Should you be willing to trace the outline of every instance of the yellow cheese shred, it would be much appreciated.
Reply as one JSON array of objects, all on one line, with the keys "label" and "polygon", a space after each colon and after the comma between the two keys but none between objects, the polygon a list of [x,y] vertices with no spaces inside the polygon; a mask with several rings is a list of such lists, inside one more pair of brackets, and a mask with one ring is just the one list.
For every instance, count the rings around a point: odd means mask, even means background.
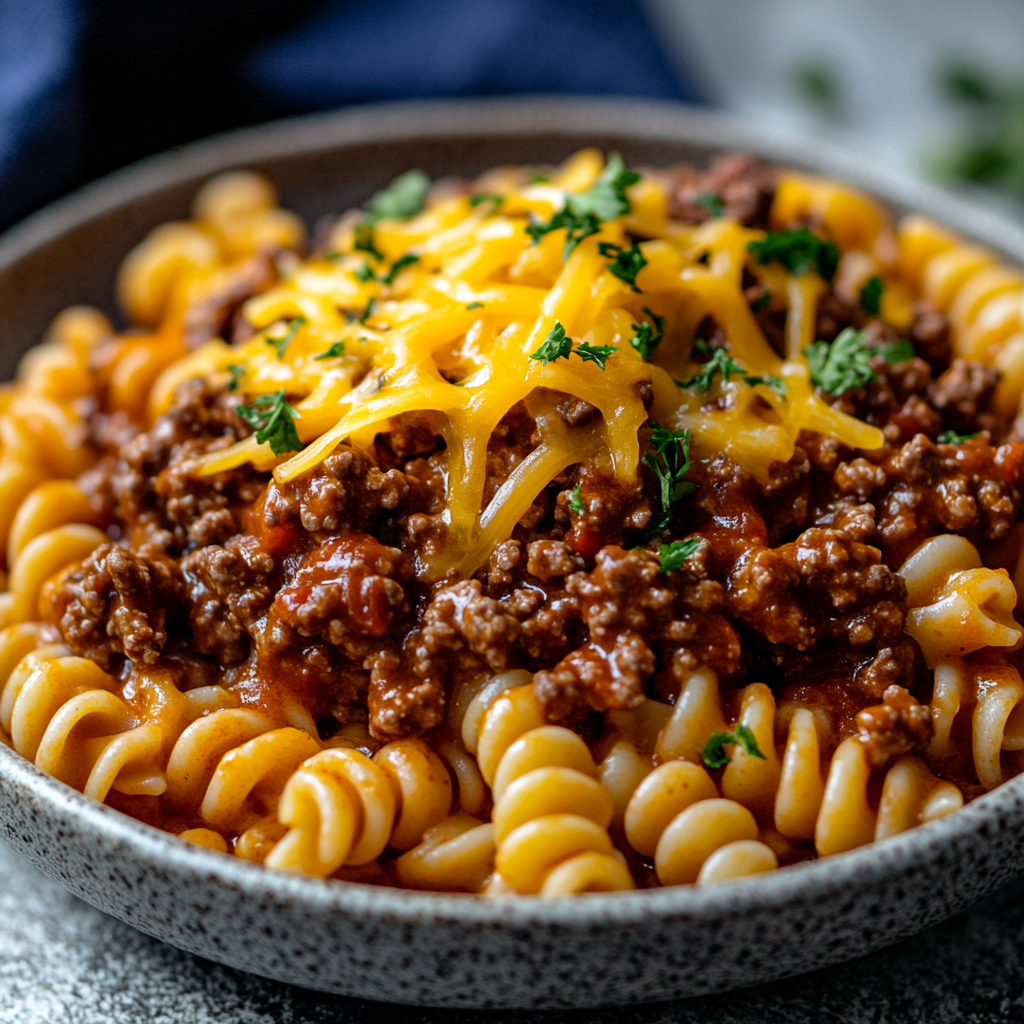
[{"label": "yellow cheese shred", "polygon": [[[641,456],[638,429],[651,417],[670,429],[689,428],[698,457],[722,452],[762,482],[773,464],[791,458],[800,430],[813,430],[850,446],[871,449],[883,445],[881,431],[835,410],[814,393],[801,350],[813,341],[817,302],[826,285],[814,273],[791,277],[779,265],[755,266],[746,246],[764,234],[721,216],[695,227],[670,220],[665,181],[651,172],[626,191],[631,210],[582,240],[565,259],[565,229],[554,230],[535,243],[526,230],[531,221],[548,222],[572,194],[591,188],[605,165],[600,153],[588,149],[567,160],[546,182],[530,184],[523,170],[501,169],[480,180],[498,199],[436,198],[410,220],[379,220],[373,242],[383,261],[356,247],[352,224],[340,221],[327,256],[297,261],[275,288],[248,301],[243,310],[257,334],[239,347],[213,340],[168,368],[151,392],[150,417],[168,408],[176,385],[187,377],[236,375],[241,402],[284,391],[294,409],[302,450],[279,457],[252,437],[202,459],[201,472],[213,474],[251,462],[283,484],[311,471],[344,441],[366,448],[401,414],[429,412],[447,444],[446,552],[420,571],[435,579],[451,569],[472,574],[510,533],[543,488],[568,465],[599,461],[624,481],[635,480]],[[882,270],[896,259],[893,231],[878,204],[844,186],[799,175],[783,176],[772,212],[772,227],[821,222],[843,251],[862,250]],[[487,449],[493,430],[513,406],[526,401],[542,440],[484,507]],[[750,374],[780,378],[786,389],[716,379],[706,393],[677,385],[701,370],[692,353],[694,339],[704,318],[711,316],[728,341],[730,356]],[[788,310],[785,359],[768,344],[742,292],[744,272],[755,274]],[[531,358],[558,323],[573,342],[613,349],[603,366],[574,354],[547,363]],[[611,273],[607,243],[628,249],[636,238],[645,262],[632,285]],[[601,412],[587,427],[570,428],[556,415],[554,392],[585,400]],[[631,344],[642,322],[665,318],[665,336],[650,362]],[[650,413],[640,398],[647,381],[654,387]],[[193,269],[188,288],[202,290],[202,270]],[[416,257],[388,278],[387,272],[400,257]]]}]

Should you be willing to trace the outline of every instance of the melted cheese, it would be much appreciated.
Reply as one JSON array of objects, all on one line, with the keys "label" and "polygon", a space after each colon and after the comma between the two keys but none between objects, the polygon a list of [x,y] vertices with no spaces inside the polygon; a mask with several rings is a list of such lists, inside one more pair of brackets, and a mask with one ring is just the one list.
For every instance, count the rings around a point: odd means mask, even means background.
[{"label": "melted cheese", "polygon": [[[167,409],[177,382],[195,375],[223,375],[231,364],[244,367],[239,393],[244,402],[283,388],[296,411],[302,451],[279,458],[252,437],[204,459],[201,471],[212,474],[250,461],[285,483],[313,469],[343,440],[370,451],[376,435],[403,413],[429,413],[447,444],[447,553],[422,571],[435,578],[451,568],[471,574],[512,530],[543,488],[562,470],[578,462],[600,462],[625,481],[635,480],[641,455],[638,430],[648,418],[638,386],[650,380],[654,390],[653,418],[672,429],[691,428],[694,453],[703,457],[722,451],[762,482],[774,462],[790,459],[800,430],[814,430],[856,448],[880,448],[881,431],[836,411],[814,394],[800,351],[814,339],[815,310],[825,284],[814,273],[792,278],[777,265],[753,267],[746,245],[763,234],[721,217],[695,227],[669,221],[667,195],[657,176],[646,176],[628,191],[632,210],[585,240],[563,261],[564,230],[551,232],[534,245],[525,230],[531,216],[545,222],[564,205],[566,193],[587,190],[603,169],[600,154],[585,150],[565,163],[550,183],[526,186],[513,170],[491,172],[477,186],[504,196],[499,208],[462,197],[437,199],[411,221],[379,221],[373,238],[386,263],[368,265],[379,272],[406,253],[419,257],[389,284],[359,278],[368,255],[355,249],[351,226],[338,229],[330,245],[341,256],[298,262],[279,285],[244,306],[256,336],[238,348],[215,340],[170,366],[151,393],[151,417]],[[896,258],[891,227],[875,203],[833,184],[790,175],[780,186],[772,219],[780,226],[817,217],[843,245],[863,248],[879,266]],[[702,394],[674,383],[700,371],[690,354],[699,323],[711,315],[728,339],[731,356],[749,373],[783,378],[787,397],[733,376]],[[488,439],[503,416],[523,400],[536,420],[541,441],[484,507]],[[766,342],[741,290],[745,268],[761,278],[788,312],[785,361]],[[546,364],[530,358],[558,322],[574,341],[614,348],[604,369],[575,355]],[[639,293],[610,273],[600,243],[631,244],[627,232],[640,237],[646,265],[635,279]],[[666,335],[650,363],[630,343],[646,307],[667,321]],[[569,394],[594,405],[602,414],[586,427],[568,428],[554,410],[551,392]],[[197,269],[168,316],[180,319],[182,306],[208,286]],[[275,344],[298,316],[305,320],[279,358]],[[342,357],[317,360],[335,342],[345,343]]]}]

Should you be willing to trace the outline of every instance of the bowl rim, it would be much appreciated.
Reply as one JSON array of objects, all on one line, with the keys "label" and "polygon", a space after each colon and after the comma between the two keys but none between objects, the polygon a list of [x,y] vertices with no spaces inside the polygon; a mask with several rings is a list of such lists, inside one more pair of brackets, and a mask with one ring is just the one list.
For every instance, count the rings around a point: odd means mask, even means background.
[{"label": "bowl rim", "polygon": [[[464,139],[522,134],[618,135],[641,141],[675,141],[720,151],[744,149],[766,159],[840,177],[887,202],[926,214],[1024,264],[1024,228],[951,193],[827,143],[781,131],[762,129],[731,117],[674,102],[596,97],[532,97],[507,99],[439,100],[376,104],[338,112],[315,114],[226,133],[157,155],[101,178],[32,215],[0,236],[0,275],[22,258],[74,228],[169,187],[236,167],[351,145],[391,141]],[[738,906],[772,910],[813,894],[820,897],[914,869],[966,841],[983,842],[989,829],[998,825],[999,812],[1024,801],[1024,774],[1013,778],[945,818],[835,857],[805,862],[779,871],[707,887],[682,886],[554,900],[523,896],[482,899],[475,895],[425,892],[289,874],[200,848],[79,794],[0,743],[0,779],[55,814],[93,832],[95,839],[164,871],[202,876],[258,900],[297,903],[317,912],[342,911],[405,924],[432,918],[476,926],[562,926],[577,929],[607,923],[632,924],[656,917],[702,919],[737,913]]]}]

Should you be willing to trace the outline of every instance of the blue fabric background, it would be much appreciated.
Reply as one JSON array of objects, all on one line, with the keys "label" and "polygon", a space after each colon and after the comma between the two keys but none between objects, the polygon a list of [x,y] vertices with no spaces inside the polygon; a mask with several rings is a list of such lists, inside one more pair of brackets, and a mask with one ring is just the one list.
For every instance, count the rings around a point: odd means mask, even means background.
[{"label": "blue fabric background", "polygon": [[637,0],[381,0],[295,0],[291,9],[267,0],[203,0],[200,6],[157,0],[112,3],[108,0],[0,0],[0,228],[69,188],[128,161],[208,133],[287,114],[374,101],[415,97],[538,93],[596,93],[696,99],[695,90],[672,73]]}]

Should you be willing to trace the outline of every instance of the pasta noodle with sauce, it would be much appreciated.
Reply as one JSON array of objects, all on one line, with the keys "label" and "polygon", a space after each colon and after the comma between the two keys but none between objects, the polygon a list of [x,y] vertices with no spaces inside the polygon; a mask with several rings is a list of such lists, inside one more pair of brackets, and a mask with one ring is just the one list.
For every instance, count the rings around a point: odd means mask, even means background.
[{"label": "pasta noodle with sauce", "polygon": [[630,169],[618,154],[582,150],[557,167],[501,167],[468,182],[406,172],[313,243],[262,176],[235,170],[202,186],[189,220],[158,226],[125,257],[116,282],[127,330],[86,306],[63,311],[0,393],[0,722],[5,743],[62,782],[200,847],[300,875],[506,898],[723,882],[849,851],[939,819],[1024,768],[1024,631],[1015,616],[1024,568],[1024,274],[942,227],[914,214],[895,224],[882,204],[851,186],[727,154],[707,168]]}]

